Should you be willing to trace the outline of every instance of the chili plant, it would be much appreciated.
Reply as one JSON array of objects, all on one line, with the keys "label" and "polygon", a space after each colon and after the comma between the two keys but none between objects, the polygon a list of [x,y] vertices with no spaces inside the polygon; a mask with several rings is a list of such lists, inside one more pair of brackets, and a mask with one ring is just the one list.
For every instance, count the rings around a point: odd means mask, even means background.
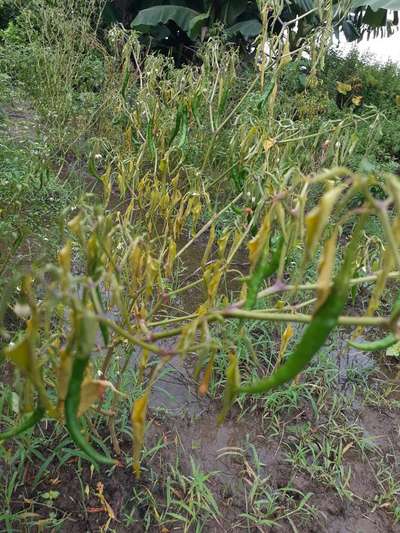
[{"label": "chili plant", "polygon": [[[362,256],[361,240],[369,217],[380,217],[385,237],[384,257],[392,257],[395,271],[387,272],[383,284],[400,275],[400,260],[398,251],[400,191],[396,177],[355,174],[344,168],[336,168],[318,175],[293,177],[282,192],[272,196],[265,192],[251,220],[238,225],[235,234],[224,233],[219,238],[213,228],[225,211],[216,212],[184,245],[180,244],[181,226],[185,220],[198,218],[203,205],[199,196],[186,195],[166,204],[163,211],[166,233],[146,240],[128,220],[115,213],[105,213],[102,208],[86,206],[68,224],[70,237],[59,253],[58,261],[23,277],[19,292],[13,301],[14,310],[26,324],[16,338],[3,349],[3,356],[14,365],[21,381],[26,414],[16,426],[0,435],[3,441],[25,431],[46,417],[65,424],[74,442],[93,463],[115,463],[112,459],[94,450],[82,433],[79,419],[99,402],[107,389],[114,396],[112,413],[107,415],[110,431],[115,433],[114,418],[120,400],[119,383],[107,382],[109,367],[119,344],[127,345],[126,362],[132,357],[137,359],[144,392],[133,404],[134,466],[138,474],[149,394],[163,369],[172,358],[197,354],[196,374],[201,394],[205,394],[212,378],[215,351],[222,344],[213,325],[238,319],[241,323],[252,320],[308,324],[290,355],[282,355],[280,363],[271,375],[248,384],[234,346],[230,346],[230,362],[227,368],[224,403],[219,422],[225,417],[238,395],[260,394],[291,381],[307,366],[336,327],[359,327],[373,326],[388,330],[390,341],[398,338],[398,303],[394,304],[392,316],[345,314],[351,287],[380,280],[382,269],[363,277],[353,277]],[[246,243],[248,248],[249,272],[242,279],[241,297],[229,303],[223,302],[223,279],[227,277],[234,257]],[[209,236],[195,281],[186,284],[171,278],[171,273],[205,232]],[[168,302],[177,294],[182,294],[202,284],[204,299],[191,314],[168,315]],[[308,314],[274,308],[264,309],[258,307],[279,295],[289,295],[289,303],[307,291],[315,292]],[[304,276],[320,249],[315,281],[304,283]],[[386,194],[385,202],[375,200],[369,190],[378,182]],[[287,269],[291,259],[300,249],[303,253],[296,270]],[[307,197],[315,195],[315,188],[320,196],[315,207],[306,211]],[[155,192],[162,198],[160,190],[165,184],[153,182],[153,190],[148,192],[150,205]],[[355,194],[363,198],[356,208],[349,207]],[[260,228],[252,239],[249,229],[256,222]],[[101,379],[95,377],[95,368],[100,369]],[[176,194],[177,180],[171,186]],[[3,336],[9,335],[3,326]],[[241,194],[232,201],[239,202]]]}]

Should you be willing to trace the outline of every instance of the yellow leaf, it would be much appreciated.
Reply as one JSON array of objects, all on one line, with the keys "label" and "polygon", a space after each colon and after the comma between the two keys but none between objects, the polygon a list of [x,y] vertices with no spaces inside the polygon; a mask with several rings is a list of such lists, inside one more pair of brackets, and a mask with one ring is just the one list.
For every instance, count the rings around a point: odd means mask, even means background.
[{"label": "yellow leaf", "polygon": [[290,340],[292,337],[294,333],[292,326],[289,323],[282,336],[281,340],[279,357],[282,358],[285,353]]},{"label": "yellow leaf", "polygon": [[337,233],[335,232],[330,239],[326,242],[319,266],[318,271],[319,273],[317,283],[317,298],[316,309],[318,309],[326,300],[330,292],[336,252]]},{"label": "yellow leaf", "polygon": [[133,434],[133,467],[136,477],[140,478],[140,455],[144,440],[145,424],[148,402],[149,391],[147,391],[134,402],[131,415],[131,419]]},{"label": "yellow leaf", "polygon": [[120,395],[126,398],[126,395],[118,391],[111,382],[104,380],[93,380],[89,378],[84,380],[81,386],[80,397],[80,404],[78,410],[78,417],[82,416],[88,409],[92,407],[95,402],[101,400],[107,388]]},{"label": "yellow leaf", "polygon": [[362,102],[363,98],[362,96],[353,96],[352,99],[352,103],[356,106],[360,106]]},{"label": "yellow leaf", "polygon": [[65,273],[66,273],[70,272],[71,266],[71,241],[68,240],[64,247],[61,249],[58,255],[58,260],[60,265]]},{"label": "yellow leaf", "polygon": [[249,255],[249,260],[252,267],[255,266],[268,241],[270,233],[271,219],[271,213],[272,212],[268,211],[265,216],[260,228],[255,237],[248,243]]},{"label": "yellow leaf", "polygon": [[268,152],[276,143],[276,139],[272,138],[267,138],[263,141],[263,145],[265,152]]},{"label": "yellow leaf", "polygon": [[336,90],[341,94],[345,95],[351,91],[352,87],[350,84],[343,83],[338,81],[337,83],[336,81]]},{"label": "yellow leaf", "polygon": [[228,240],[230,236],[230,232],[229,231],[225,231],[218,241],[218,254],[220,259],[223,259]]},{"label": "yellow leaf", "polygon": [[213,304],[214,300],[216,296],[221,279],[223,272],[221,261],[217,261],[209,266],[205,271],[203,277],[206,284],[208,294],[209,304]]},{"label": "yellow leaf", "polygon": [[280,62],[280,66],[284,66],[291,62],[291,58],[290,45],[289,40],[286,40]]},{"label": "yellow leaf", "polygon": [[16,344],[11,345],[4,349],[4,353],[5,357],[13,363],[18,369],[24,373],[29,373],[30,369],[32,351],[31,353],[31,343],[29,338],[25,337],[20,341]]},{"label": "yellow leaf", "polygon": [[146,291],[147,295],[151,295],[156,281],[159,275],[160,266],[159,261],[153,258],[149,255],[147,259],[146,268]]},{"label": "yellow leaf", "polygon": [[400,95],[396,95],[395,99],[396,105],[400,107]]},{"label": "yellow leaf", "polygon": [[172,274],[173,265],[175,260],[176,254],[176,242],[171,238],[169,243],[167,260],[166,262],[165,269],[165,273],[167,277],[170,277]]},{"label": "yellow leaf", "polygon": [[111,173],[111,169],[112,171],[111,165],[108,165],[108,166],[105,172],[100,178],[103,184],[104,206],[107,206],[109,202],[110,197],[112,188]]},{"label": "yellow leaf", "polygon": [[210,255],[215,238],[215,227],[213,224],[210,228],[209,239],[200,264],[201,264],[202,269],[204,269]]},{"label": "yellow leaf", "polygon": [[144,372],[146,368],[149,356],[149,350],[147,349],[143,349],[139,362],[138,366],[139,368],[138,379],[139,383],[142,383],[144,375]]},{"label": "yellow leaf", "polygon": [[336,202],[343,189],[343,186],[339,186],[330,190],[323,195],[318,205],[315,207],[307,214],[305,222],[306,226],[306,258],[310,258],[321,239],[323,232]]},{"label": "yellow leaf", "polygon": [[68,226],[72,233],[80,238],[81,234],[81,224],[82,220],[81,213],[77,215],[72,219],[68,222]]},{"label": "yellow leaf", "polygon": [[67,395],[69,383],[72,371],[72,364],[73,362],[69,346],[64,349],[60,351],[60,361],[59,366],[57,370],[57,380],[58,402],[58,407],[60,415],[62,416],[64,409],[64,403]]},{"label": "yellow leaf", "polygon": [[199,387],[198,391],[200,396],[203,396],[207,394],[209,386],[209,383],[211,379],[214,365],[214,361],[215,357],[213,354],[210,358],[204,373],[204,375]]}]

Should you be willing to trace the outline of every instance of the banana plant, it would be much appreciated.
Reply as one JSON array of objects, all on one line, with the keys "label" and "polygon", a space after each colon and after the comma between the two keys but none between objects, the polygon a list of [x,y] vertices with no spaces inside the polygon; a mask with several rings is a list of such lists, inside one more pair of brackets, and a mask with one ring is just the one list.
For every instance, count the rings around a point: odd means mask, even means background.
[{"label": "banana plant", "polygon": [[[198,41],[205,40],[210,27],[217,23],[221,24],[228,39],[237,42],[248,42],[254,39],[262,30],[260,7],[262,3],[256,0],[115,0],[114,4],[122,20],[151,41],[152,45],[157,48],[183,46],[191,46]],[[343,5],[339,0],[333,0],[333,25],[337,34],[343,35],[349,41],[361,39],[365,33],[375,36],[392,33],[399,24],[398,9],[400,10],[400,0],[352,0]],[[267,14],[268,29],[272,33],[280,32],[283,24],[287,26],[293,46],[312,31],[326,23],[321,14],[321,0],[285,0],[278,9],[271,7]]]}]

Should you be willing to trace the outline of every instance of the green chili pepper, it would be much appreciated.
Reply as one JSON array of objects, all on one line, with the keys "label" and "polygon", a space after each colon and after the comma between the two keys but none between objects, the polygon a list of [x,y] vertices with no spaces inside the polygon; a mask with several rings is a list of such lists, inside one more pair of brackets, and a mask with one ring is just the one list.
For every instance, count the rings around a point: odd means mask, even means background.
[{"label": "green chili pepper", "polygon": [[396,344],[399,340],[394,334],[390,334],[385,337],[376,341],[371,342],[359,343],[351,341],[348,341],[348,344],[354,348],[361,351],[372,352],[388,348]]},{"label": "green chili pepper", "polygon": [[127,61],[124,67],[124,76],[121,88],[121,94],[124,99],[126,98],[126,91],[128,86],[130,75],[129,63]]},{"label": "green chili pepper", "polygon": [[237,392],[258,394],[263,393],[290,381],[294,378],[306,367],[313,357],[324,344],[329,335],[336,325],[346,303],[349,284],[353,269],[353,260],[363,225],[364,217],[358,223],[354,232],[352,240],[348,246],[342,267],[336,279],[332,289],[327,299],[317,311],[312,321],[306,329],[301,339],[295,349],[288,357],[285,363],[281,366],[270,376],[260,380],[250,385],[244,386],[239,388]]},{"label": "green chili pepper", "polygon": [[181,133],[180,138],[178,143],[178,147],[181,148],[185,145],[187,139],[188,131],[188,119],[189,119],[188,115],[188,111],[186,107],[187,106],[183,106],[182,111],[182,122]]},{"label": "green chili pepper", "polygon": [[257,106],[258,110],[262,110],[264,107],[273,89],[275,84],[275,80],[271,80],[265,87],[264,91],[259,100],[257,104]]},{"label": "green chili pepper", "polygon": [[182,118],[182,106],[180,106],[177,111],[174,129],[169,140],[169,146],[171,146],[171,145],[174,140],[176,136],[179,132],[181,126]]},{"label": "green chili pepper", "polygon": [[180,131],[181,133],[178,143],[178,147],[182,148],[186,142],[188,131],[188,119],[189,119],[187,106],[181,105],[178,110],[176,117],[175,126],[170,138],[169,142],[169,146],[170,146]]},{"label": "green chili pepper", "polygon": [[265,279],[269,278],[278,268],[279,266],[282,248],[284,241],[283,235],[279,236],[279,237],[275,247],[272,251],[271,258],[268,262],[269,255],[267,252],[267,248],[265,248],[257,263],[254,271],[248,281],[248,289],[246,301],[244,307],[245,309],[250,310],[254,308],[257,298],[257,294],[261,285]]},{"label": "green chili pepper", "polygon": [[67,428],[72,439],[75,443],[94,463],[109,464],[116,464],[116,461],[97,452],[87,441],[82,434],[80,424],[77,415],[80,403],[81,395],[81,385],[85,376],[85,371],[89,363],[90,349],[94,342],[96,327],[96,321],[91,317],[85,316],[76,321],[79,329],[77,333],[77,348],[74,360],[65,403],[65,418]]},{"label": "green chili pepper", "polygon": [[27,416],[16,426],[0,434],[0,441],[4,441],[17,436],[23,433],[32,428],[43,418],[45,414],[45,409],[40,406],[35,409],[31,415]]},{"label": "green chili pepper", "polygon": [[150,153],[154,158],[156,154],[156,148],[154,140],[153,129],[153,118],[152,118],[148,121],[146,129],[146,141],[149,148]]}]

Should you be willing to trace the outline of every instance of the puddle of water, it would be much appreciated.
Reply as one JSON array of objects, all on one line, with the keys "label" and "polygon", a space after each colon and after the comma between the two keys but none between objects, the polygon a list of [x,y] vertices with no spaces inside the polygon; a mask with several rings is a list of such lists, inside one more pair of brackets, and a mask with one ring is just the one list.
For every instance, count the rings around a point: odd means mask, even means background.
[{"label": "puddle of water", "polygon": [[[348,345],[349,335],[343,335],[337,339],[335,349],[329,351],[329,355],[335,362],[338,368],[337,383],[338,388],[345,392],[349,389],[354,382],[359,380],[362,375],[368,375],[377,365],[372,355],[366,352],[362,352]],[[355,342],[361,342],[365,339],[359,338]]]},{"label": "puddle of water", "polygon": [[186,415],[190,417],[198,416],[209,407],[209,400],[206,398],[200,398],[197,393],[197,385],[193,380],[190,372],[184,360],[177,356],[172,359],[170,363],[166,366],[162,374],[153,387],[149,400],[149,406],[154,410],[164,410],[171,415]]}]

